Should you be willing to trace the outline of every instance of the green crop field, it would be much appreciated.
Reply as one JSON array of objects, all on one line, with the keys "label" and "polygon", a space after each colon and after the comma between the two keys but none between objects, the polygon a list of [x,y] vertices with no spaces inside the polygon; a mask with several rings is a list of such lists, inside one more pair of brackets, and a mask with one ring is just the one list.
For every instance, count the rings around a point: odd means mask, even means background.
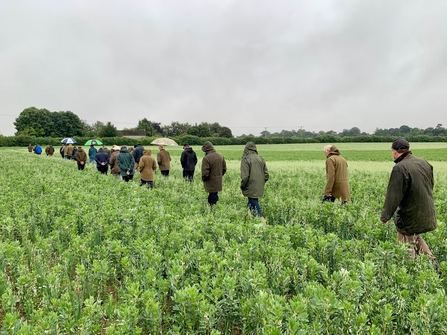
[{"label": "green crop field", "polygon": [[133,182],[127,183],[99,174],[93,164],[78,172],[74,162],[27,152],[26,148],[0,148],[0,334],[347,334],[447,334],[446,284],[447,268],[447,161],[447,143],[415,143],[412,147],[413,155],[426,158],[434,167],[438,229],[423,236],[440,262],[442,274],[438,274],[425,256],[409,260],[405,247],[396,243],[396,232],[393,224],[383,225],[379,219],[389,176],[393,164],[389,143],[339,143],[338,147],[348,161],[352,202],[344,206],[320,202],[325,182],[325,158],[322,144],[258,145],[258,153],[265,158],[270,174],[265,197],[259,201],[269,224],[247,216],[246,200],[239,191],[239,164],[244,146],[215,147],[226,157],[228,170],[218,204],[210,211],[200,177],[200,162],[203,155],[198,146],[193,147],[199,158],[194,184],[182,181],[179,159],[182,147],[168,148],[172,157],[171,176],[164,180],[157,170],[154,190],[140,187],[138,172]]}]

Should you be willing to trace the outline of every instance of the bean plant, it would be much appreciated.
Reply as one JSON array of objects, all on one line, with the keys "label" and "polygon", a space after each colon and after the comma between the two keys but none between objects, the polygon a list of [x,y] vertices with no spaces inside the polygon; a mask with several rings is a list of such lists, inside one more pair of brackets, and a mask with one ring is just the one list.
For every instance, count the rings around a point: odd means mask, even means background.
[{"label": "bean plant", "polygon": [[414,154],[429,159],[435,170],[435,198],[439,229],[423,235],[440,263],[440,272],[425,255],[409,260],[406,246],[396,243],[396,232],[393,224],[383,225],[379,219],[390,172],[393,164],[388,144],[339,144],[338,148],[348,160],[352,202],[342,206],[338,203],[321,203],[325,180],[323,145],[258,145],[258,152],[266,161],[271,175],[260,203],[268,223],[264,224],[247,214],[246,201],[239,189],[239,167],[243,146],[215,147],[226,156],[228,169],[218,204],[210,209],[200,176],[202,151],[194,147],[199,157],[194,183],[184,182],[179,161],[181,148],[171,148],[172,166],[169,178],[163,178],[157,170],[154,190],[139,186],[139,173],[128,183],[100,174],[93,164],[78,172],[74,161],[29,153],[23,148],[0,148],[1,175],[0,213],[0,334],[13,334],[306,334],[447,334],[446,260],[447,166],[438,152],[446,148],[444,143],[416,144]]}]

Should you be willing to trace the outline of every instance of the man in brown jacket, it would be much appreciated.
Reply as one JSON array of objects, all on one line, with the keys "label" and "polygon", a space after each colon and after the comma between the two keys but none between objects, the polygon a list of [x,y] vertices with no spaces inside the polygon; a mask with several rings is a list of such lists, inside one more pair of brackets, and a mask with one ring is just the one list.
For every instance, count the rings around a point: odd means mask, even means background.
[{"label": "man in brown jacket", "polygon": [[120,173],[121,171],[117,163],[117,158],[120,153],[120,147],[116,145],[115,144],[112,148],[111,154],[109,160],[109,164],[111,171],[112,175],[119,179],[120,179]]},{"label": "man in brown jacket", "polygon": [[159,151],[157,154],[157,161],[162,175],[166,177],[170,176],[169,175],[170,167],[171,156],[170,158],[170,153],[165,150],[162,144],[159,147]]},{"label": "man in brown jacket", "polygon": [[140,159],[138,166],[138,168],[140,172],[140,186],[147,184],[149,189],[153,189],[154,185],[154,171],[156,170],[157,166],[155,160],[151,155],[152,151],[149,149],[144,149],[143,154],[143,155]]},{"label": "man in brown jacket", "polygon": [[86,162],[87,162],[87,155],[86,153],[80,145],[77,149],[75,156],[75,160],[77,161],[78,169],[79,170],[84,170]]},{"label": "man in brown jacket", "polygon": [[219,199],[218,196],[218,192],[222,190],[222,182],[223,176],[226,172],[226,163],[224,157],[220,154],[216,152],[212,143],[206,140],[202,147],[202,151],[205,152],[205,156],[202,161],[202,166],[201,170],[202,174],[202,180],[204,184],[205,191],[209,193],[208,198],[208,204],[211,206],[215,205]]},{"label": "man in brown jacket", "polygon": [[351,200],[348,178],[348,165],[345,159],[341,157],[341,153],[335,145],[328,145],[324,147],[324,152],[327,158],[326,161],[326,179],[327,181],[322,201],[323,203],[327,201],[332,202],[339,198],[343,204]]}]

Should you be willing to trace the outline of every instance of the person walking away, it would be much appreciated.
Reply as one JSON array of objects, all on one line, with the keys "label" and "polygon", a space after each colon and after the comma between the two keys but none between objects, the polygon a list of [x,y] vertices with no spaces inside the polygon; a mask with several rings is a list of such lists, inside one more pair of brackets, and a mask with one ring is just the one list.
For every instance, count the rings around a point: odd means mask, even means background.
[{"label": "person walking away", "polygon": [[201,149],[205,154],[204,158],[202,160],[202,164],[201,173],[202,179],[204,186],[205,191],[208,192],[208,203],[211,207],[215,205],[219,199],[218,192],[222,191],[222,185],[223,177],[226,172],[226,163],[224,158],[221,154],[217,153],[213,145],[210,141],[206,141],[203,145]]},{"label": "person walking away", "polygon": [[109,155],[105,152],[103,148],[100,148],[96,155],[95,156],[95,160],[97,164],[97,170],[102,174],[106,174],[107,176],[109,160]]},{"label": "person walking away", "polygon": [[119,147],[116,145],[115,144],[112,148],[111,154],[109,160],[109,164],[111,171],[112,175],[116,177],[117,178],[121,178],[120,173],[121,171],[118,165],[118,161],[117,160],[118,156],[120,153],[120,147]]},{"label": "person walking away", "polygon": [[141,144],[137,144],[134,146],[134,150],[132,152],[133,158],[134,156],[135,164],[135,169],[138,169],[138,165],[142,156],[143,156],[144,148]]},{"label": "person walking away", "polygon": [[67,145],[63,145],[61,146],[59,151],[62,158],[63,160],[64,158],[64,154],[65,146]]},{"label": "person walking away", "polygon": [[39,144],[36,144],[36,145],[33,150],[35,154],[40,155],[42,153],[42,149]]},{"label": "person walking away", "polygon": [[336,199],[340,199],[342,204],[345,204],[351,200],[348,176],[348,165],[345,159],[342,157],[340,152],[335,145],[326,145],[324,148],[324,152],[327,158],[326,161],[326,185],[322,201],[323,203],[328,201],[333,203]]},{"label": "person walking away", "polygon": [[65,144],[64,151],[64,158],[67,159],[71,159],[72,157],[72,155],[73,147],[71,143],[70,143],[66,145]]},{"label": "person walking away", "polygon": [[86,153],[81,146],[78,146],[77,149],[75,156],[75,159],[77,163],[78,169],[79,170],[84,170],[86,162],[87,162],[87,155]]},{"label": "person walking away", "polygon": [[257,148],[254,142],[247,142],[245,147],[240,166],[241,180],[240,188],[242,192],[242,194],[248,198],[247,208],[249,209],[249,213],[260,218],[261,222],[266,223],[261,210],[258,199],[263,197],[265,185],[269,178],[268,170],[264,159],[258,155]]},{"label": "person walking away", "polygon": [[89,159],[89,163],[93,164],[97,161],[95,161],[95,157],[97,153],[97,149],[92,145],[91,145],[88,152]]},{"label": "person walking away", "polygon": [[193,179],[196,165],[198,160],[196,154],[193,150],[188,144],[184,144],[182,149],[184,149],[181,155],[180,161],[183,169],[183,178],[189,182],[193,182]]},{"label": "person walking away", "polygon": [[426,242],[420,234],[432,231],[437,228],[437,222],[433,194],[434,181],[433,172],[433,168],[426,160],[412,156],[409,142],[402,138],[395,140],[392,144],[392,154],[394,159],[395,165],[392,170],[388,185],[380,219],[383,224],[386,224],[394,214],[394,220],[398,236],[397,235],[398,242],[408,244],[409,252],[412,258],[422,253],[428,255],[439,271],[439,264]]},{"label": "person walking away", "polygon": [[155,159],[151,156],[151,152],[152,153],[150,149],[145,149],[139,163],[138,168],[140,172],[140,186],[147,184],[149,189],[153,189],[154,185],[154,171],[156,170],[157,166]]},{"label": "person walking away", "polygon": [[52,145],[48,145],[45,150],[46,155],[49,156],[53,156],[54,152],[55,151],[53,146]]},{"label": "person walking away", "polygon": [[122,146],[119,154],[117,160],[117,162],[121,172],[120,172],[122,179],[126,182],[127,182],[133,179],[135,163],[134,159],[131,153],[128,151],[127,146]]},{"label": "person walking away", "polygon": [[29,153],[33,152],[33,147],[31,143],[28,145],[28,151]]},{"label": "person walking away", "polygon": [[170,164],[171,158],[170,153],[165,150],[163,145],[159,145],[159,151],[157,154],[157,159],[158,165],[162,175],[166,177],[170,176],[169,175],[170,169]]}]

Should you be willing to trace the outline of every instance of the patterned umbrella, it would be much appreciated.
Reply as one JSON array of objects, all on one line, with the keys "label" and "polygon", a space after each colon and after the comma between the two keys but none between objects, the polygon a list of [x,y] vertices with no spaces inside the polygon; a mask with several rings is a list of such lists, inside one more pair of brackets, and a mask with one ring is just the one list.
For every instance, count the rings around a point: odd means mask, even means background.
[{"label": "patterned umbrella", "polygon": [[174,140],[167,138],[158,138],[153,141],[150,143],[155,145],[172,146],[178,146],[178,145]]},{"label": "patterned umbrella", "polygon": [[60,142],[64,144],[68,144],[70,143],[72,144],[77,143],[75,139],[71,138],[65,138]]},{"label": "patterned umbrella", "polygon": [[102,141],[95,139],[91,139],[89,140],[84,144],[87,146],[89,146],[94,145],[92,146],[98,145],[102,145],[103,143]]}]

